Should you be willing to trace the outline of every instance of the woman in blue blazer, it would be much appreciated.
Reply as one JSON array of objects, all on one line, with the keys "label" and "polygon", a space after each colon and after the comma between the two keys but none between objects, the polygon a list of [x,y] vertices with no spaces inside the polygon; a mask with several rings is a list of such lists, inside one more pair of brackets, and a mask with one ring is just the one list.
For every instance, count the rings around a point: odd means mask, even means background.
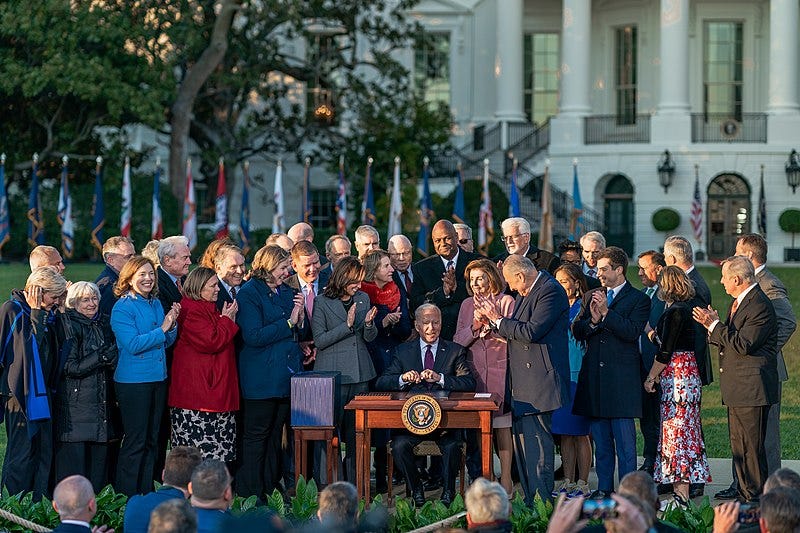
[{"label": "woman in blue blazer", "polygon": [[254,257],[250,279],[242,286],[236,297],[239,307],[237,319],[243,341],[238,356],[240,386],[242,395],[242,462],[237,477],[237,493],[246,497],[253,495],[262,498],[273,491],[280,477],[279,463],[282,429],[289,416],[290,376],[302,369],[302,353],[297,338],[308,326],[304,321],[304,302],[302,293],[296,292],[283,283],[290,275],[291,255],[278,246],[268,245],[260,249]]},{"label": "woman in blue blazer", "polygon": [[158,288],[154,265],[150,260],[141,256],[134,256],[122,268],[113,292],[119,299],[112,309],[111,324],[118,347],[119,357],[114,376],[116,394],[119,405],[124,434],[117,465],[116,489],[129,496],[153,491],[153,471],[157,453],[160,424],[166,404],[167,386],[166,382],[167,372],[165,348],[174,343],[177,334],[176,321],[181,306],[177,303],[165,314],[156,293]]}]

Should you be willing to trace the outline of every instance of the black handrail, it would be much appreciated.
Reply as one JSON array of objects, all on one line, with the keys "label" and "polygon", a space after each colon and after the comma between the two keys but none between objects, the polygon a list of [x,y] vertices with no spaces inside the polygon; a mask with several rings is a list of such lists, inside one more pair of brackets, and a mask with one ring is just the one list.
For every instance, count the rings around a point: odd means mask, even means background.
[{"label": "black handrail", "polygon": [[726,114],[693,113],[691,117],[692,125],[692,142],[699,143],[727,142],[732,143],[767,143],[767,115],[763,113],[743,113],[738,116]]},{"label": "black handrail", "polygon": [[[584,118],[585,129],[584,136],[585,144],[608,144],[631,143],[650,143],[650,115],[638,115],[631,117],[616,115],[593,115]],[[629,118],[635,119],[629,123]]]}]

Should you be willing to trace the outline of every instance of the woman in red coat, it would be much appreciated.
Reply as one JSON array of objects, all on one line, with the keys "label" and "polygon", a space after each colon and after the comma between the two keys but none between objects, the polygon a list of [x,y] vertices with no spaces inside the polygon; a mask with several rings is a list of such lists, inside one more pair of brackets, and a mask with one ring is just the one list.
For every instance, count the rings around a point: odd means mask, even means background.
[{"label": "woman in red coat", "polygon": [[236,459],[235,444],[236,430],[235,413],[239,408],[239,391],[234,339],[239,329],[235,322],[238,307],[236,302],[226,303],[220,314],[215,305],[219,291],[219,281],[213,269],[199,267],[188,275],[183,284],[184,295],[178,320],[179,335],[175,345],[168,399],[170,410],[172,446],[197,446],[205,457],[230,463]]}]

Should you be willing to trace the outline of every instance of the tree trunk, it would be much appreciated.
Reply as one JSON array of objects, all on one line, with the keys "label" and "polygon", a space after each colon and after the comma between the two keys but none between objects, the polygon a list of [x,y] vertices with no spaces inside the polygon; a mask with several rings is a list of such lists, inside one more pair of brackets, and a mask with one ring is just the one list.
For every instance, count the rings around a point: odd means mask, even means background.
[{"label": "tree trunk", "polygon": [[169,174],[170,188],[177,199],[182,199],[185,192],[185,168],[188,152],[189,134],[195,100],[200,89],[225,56],[228,45],[228,35],[235,12],[242,6],[235,0],[219,0],[219,12],[215,20],[209,44],[197,61],[188,68],[179,88],[172,108],[171,119],[169,166]]}]

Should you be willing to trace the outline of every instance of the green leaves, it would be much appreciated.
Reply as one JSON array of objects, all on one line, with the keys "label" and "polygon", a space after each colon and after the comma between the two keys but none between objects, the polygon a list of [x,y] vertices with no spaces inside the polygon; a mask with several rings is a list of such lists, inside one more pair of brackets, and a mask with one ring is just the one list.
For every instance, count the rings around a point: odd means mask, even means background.
[{"label": "green leaves", "polygon": [[690,533],[705,533],[712,530],[713,526],[714,514],[713,508],[710,503],[709,497],[705,496],[699,505],[690,500],[687,509],[683,509],[670,503],[663,513],[662,520],[681,529]]}]

